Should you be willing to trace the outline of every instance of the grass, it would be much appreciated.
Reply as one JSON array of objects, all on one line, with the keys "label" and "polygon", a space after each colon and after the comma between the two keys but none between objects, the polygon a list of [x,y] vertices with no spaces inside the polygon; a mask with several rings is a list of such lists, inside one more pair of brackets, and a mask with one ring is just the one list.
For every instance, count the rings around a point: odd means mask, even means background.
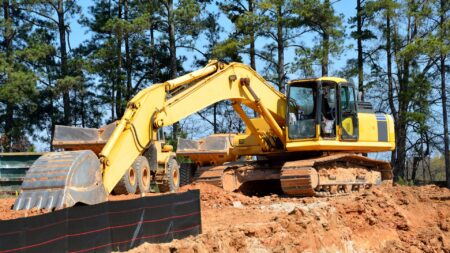
[{"label": "grass", "polygon": [[397,184],[407,186],[413,186],[415,185],[413,180],[407,181],[409,180],[406,180],[401,177],[400,176],[397,182]]}]

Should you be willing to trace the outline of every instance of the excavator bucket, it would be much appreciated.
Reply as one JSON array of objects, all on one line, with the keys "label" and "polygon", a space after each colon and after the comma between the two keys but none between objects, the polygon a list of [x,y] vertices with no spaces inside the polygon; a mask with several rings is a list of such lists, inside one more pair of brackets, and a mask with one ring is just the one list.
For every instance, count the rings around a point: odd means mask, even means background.
[{"label": "excavator bucket", "polygon": [[52,144],[56,148],[62,148],[67,151],[80,150],[91,150],[96,154],[100,153],[102,149],[110,137],[112,133],[116,127],[116,122],[114,122],[98,129],[94,128],[85,128],[68,126],[56,125]]},{"label": "excavator bucket", "polygon": [[205,165],[218,165],[227,162],[236,160],[236,155],[231,151],[234,134],[214,134],[199,140],[190,140],[179,138],[177,146],[177,156],[182,156],[188,158],[198,164]]},{"label": "excavator bucket", "polygon": [[36,208],[41,209],[60,209],[73,206],[77,203],[82,203],[90,205],[100,203],[107,200],[107,194],[103,186],[99,160],[93,151],[89,150],[83,150],[79,151],[72,151],[48,153],[36,160],[27,172],[21,187],[21,192],[14,205],[13,210],[19,210]]}]

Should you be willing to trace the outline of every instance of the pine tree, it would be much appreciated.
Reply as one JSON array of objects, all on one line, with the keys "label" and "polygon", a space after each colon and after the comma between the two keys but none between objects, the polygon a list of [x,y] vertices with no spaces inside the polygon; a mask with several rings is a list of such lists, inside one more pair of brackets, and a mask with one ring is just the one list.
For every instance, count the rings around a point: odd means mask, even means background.
[{"label": "pine tree", "polygon": [[356,25],[356,30],[351,31],[351,37],[356,40],[357,48],[357,55],[356,64],[351,60],[346,64],[351,66],[351,68],[355,68],[355,72],[357,76],[358,80],[358,88],[360,95],[361,100],[364,101],[365,88],[364,81],[364,66],[367,55],[371,53],[364,50],[363,42],[364,43],[377,38],[368,26],[374,17],[368,9],[366,3],[369,1],[363,0],[356,0],[356,16],[350,19],[350,23],[354,28]]},{"label": "pine tree", "polygon": [[[259,8],[259,0],[247,0],[245,1],[231,0],[220,2],[219,7],[222,11],[234,25],[234,31],[230,37],[221,45],[222,49],[230,55],[238,52],[242,52],[248,54],[250,59],[250,66],[256,70],[256,39],[261,35],[260,26],[262,22],[261,16],[262,12]],[[247,46],[248,46],[248,49],[242,49]],[[238,57],[234,57],[238,60]]]},{"label": "pine tree", "polygon": [[[319,1],[321,0],[299,0],[294,2],[295,8],[294,10],[298,17],[300,24],[308,30],[312,31],[319,36],[320,44],[310,48],[306,47],[296,51],[304,57],[302,65],[308,64],[313,65],[315,61],[319,61],[321,68],[321,76],[328,76],[329,72],[330,56],[337,56],[342,52],[343,48],[344,29],[342,25],[342,16],[336,14],[329,0]],[[307,69],[307,73],[311,76],[311,69]]]},{"label": "pine tree", "polygon": [[68,125],[72,125],[72,113],[71,92],[76,83],[74,83],[74,76],[71,76],[69,72],[69,52],[68,45],[70,30],[68,23],[68,20],[75,15],[80,15],[81,9],[75,0],[54,0],[45,2],[34,0],[26,0],[24,6],[24,10],[30,13],[30,22],[57,32],[59,38],[54,42],[59,44],[58,53],[59,51],[59,59],[58,63],[59,67],[59,75],[57,81],[58,90],[60,91],[62,95],[64,116],[63,120],[63,124]]},{"label": "pine tree", "polygon": [[121,117],[125,109],[127,101],[141,89],[158,82],[168,80],[168,51],[164,46],[157,44],[154,34],[159,21],[155,18],[156,14],[156,6],[148,2],[138,2],[122,0],[116,3],[105,0],[100,0],[90,7],[91,18],[86,18],[81,22],[93,33],[92,37],[81,50],[83,55],[88,61],[88,69],[91,75],[99,78],[99,87],[101,92],[100,101],[109,105],[111,117],[108,121],[113,121]]},{"label": "pine tree", "polygon": [[433,48],[436,43],[430,40],[437,27],[432,25],[434,18],[431,2],[410,1],[398,2],[390,0],[366,2],[370,11],[374,13],[377,22],[374,26],[381,30],[384,41],[384,46],[374,45],[376,52],[384,51],[385,64],[373,55],[371,55],[372,80],[367,83],[374,86],[379,85],[381,88],[378,95],[374,94],[379,100],[385,93],[389,110],[394,118],[396,137],[396,150],[392,152],[391,160],[394,168],[394,174],[397,179],[405,177],[407,157],[411,150],[416,150],[416,154],[429,156],[430,152],[425,152],[429,145],[437,145],[432,142],[434,134],[431,127],[433,118],[429,108],[433,107],[433,81],[435,76],[432,72],[438,56]]},{"label": "pine tree", "polygon": [[262,0],[264,1],[259,2],[258,7],[264,14],[262,18],[263,24],[261,30],[262,34],[271,41],[270,43],[265,45],[264,49],[256,55],[267,62],[268,67],[265,75],[267,79],[275,84],[281,92],[285,93],[285,87],[287,79],[287,75],[285,59],[285,51],[287,48],[295,45],[295,39],[304,33],[304,31],[300,30],[300,26],[294,14],[295,7],[292,1],[279,0],[275,1]]},{"label": "pine tree", "polygon": [[[164,34],[163,38],[168,45],[170,57],[169,69],[170,79],[176,78],[181,67],[181,65],[177,55],[177,49],[180,48],[195,50],[195,41],[201,32],[203,16],[201,15],[206,5],[209,1],[204,1],[182,0],[176,3],[172,0],[162,0],[161,3],[162,8],[159,9],[159,20],[161,21],[158,30]],[[171,138],[170,142],[174,145],[181,131],[179,123],[178,122],[173,125]]]},{"label": "pine tree", "polygon": [[31,130],[32,124],[27,119],[33,112],[36,106],[33,102],[36,92],[36,77],[24,63],[30,60],[33,52],[31,49],[27,49],[22,42],[30,30],[22,21],[24,14],[18,8],[17,3],[4,0],[2,6],[1,33],[0,57],[0,128],[5,135],[0,136],[2,151],[24,151],[32,146],[26,136],[27,130]]},{"label": "pine tree", "polygon": [[450,21],[448,15],[450,8],[449,2],[444,0],[440,0],[438,4],[439,22],[439,27],[437,37],[439,42],[439,68],[440,80],[441,100],[442,106],[443,128],[443,134],[444,144],[443,153],[445,164],[445,170],[447,187],[450,188],[450,162],[449,139],[448,122],[447,97],[447,93],[446,72],[448,72],[448,67],[446,67],[446,61],[450,52],[450,44],[448,34],[448,26],[450,25]]}]

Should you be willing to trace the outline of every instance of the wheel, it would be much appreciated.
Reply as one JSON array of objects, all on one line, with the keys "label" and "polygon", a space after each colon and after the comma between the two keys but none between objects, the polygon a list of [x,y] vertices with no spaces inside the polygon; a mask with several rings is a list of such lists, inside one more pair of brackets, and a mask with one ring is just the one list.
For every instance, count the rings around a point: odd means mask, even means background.
[{"label": "wheel", "polygon": [[160,186],[160,190],[163,192],[175,192],[179,189],[180,185],[180,173],[179,166],[175,158],[170,158],[168,162],[167,169],[167,174],[166,176],[167,180],[161,185]]},{"label": "wheel", "polygon": [[113,190],[115,194],[135,194],[137,189],[137,174],[135,168],[134,169],[132,165],[126,172]]},{"label": "wheel", "polygon": [[150,186],[151,176],[149,163],[146,157],[142,156],[139,156],[134,162],[132,166],[135,169],[137,177],[137,192],[140,193],[148,193],[150,190]]},{"label": "wheel", "polygon": [[180,171],[180,186],[182,186],[190,184],[191,174],[192,167],[192,163],[181,163],[179,171]]}]

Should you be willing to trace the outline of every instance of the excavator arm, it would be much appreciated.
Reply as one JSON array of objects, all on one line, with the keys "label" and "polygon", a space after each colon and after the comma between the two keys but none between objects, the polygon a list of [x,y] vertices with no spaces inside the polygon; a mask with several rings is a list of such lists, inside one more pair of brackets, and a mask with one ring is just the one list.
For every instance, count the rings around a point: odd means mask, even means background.
[{"label": "excavator arm", "polygon": [[[271,139],[277,139],[281,142],[285,142],[284,132],[286,109],[286,99],[285,95],[277,91],[250,67],[240,63],[233,63],[227,64],[216,61],[212,61],[203,68],[164,83],[154,85],[139,92],[127,105],[126,111],[97,158],[95,154],[90,150],[49,153],[38,159],[29,170],[22,185],[22,191],[14,206],[15,210],[36,208],[61,208],[73,206],[77,203],[94,204],[107,200],[108,196],[134,161],[148,149],[151,145],[157,141],[157,132],[159,128],[171,125],[186,117],[220,101],[229,100],[250,131],[257,139],[262,151],[269,151],[274,147],[266,140]],[[244,105],[256,111],[269,127],[265,131],[257,130],[240,105]]]},{"label": "excavator arm", "polygon": [[[161,84],[157,84],[141,91],[128,103],[127,109],[109,140],[99,155],[103,172],[103,183],[107,192],[111,192],[126,170],[151,142],[156,140],[156,132],[158,128],[171,125],[219,101],[230,100],[237,109],[241,103],[253,109],[260,114],[271,128],[271,132],[266,134],[272,135],[284,141],[283,132],[286,103],[285,95],[277,91],[251,68],[241,63],[234,63],[226,64],[212,60],[206,67],[173,80]],[[244,120],[248,125],[251,121]],[[237,113],[243,117],[242,112]]]}]

